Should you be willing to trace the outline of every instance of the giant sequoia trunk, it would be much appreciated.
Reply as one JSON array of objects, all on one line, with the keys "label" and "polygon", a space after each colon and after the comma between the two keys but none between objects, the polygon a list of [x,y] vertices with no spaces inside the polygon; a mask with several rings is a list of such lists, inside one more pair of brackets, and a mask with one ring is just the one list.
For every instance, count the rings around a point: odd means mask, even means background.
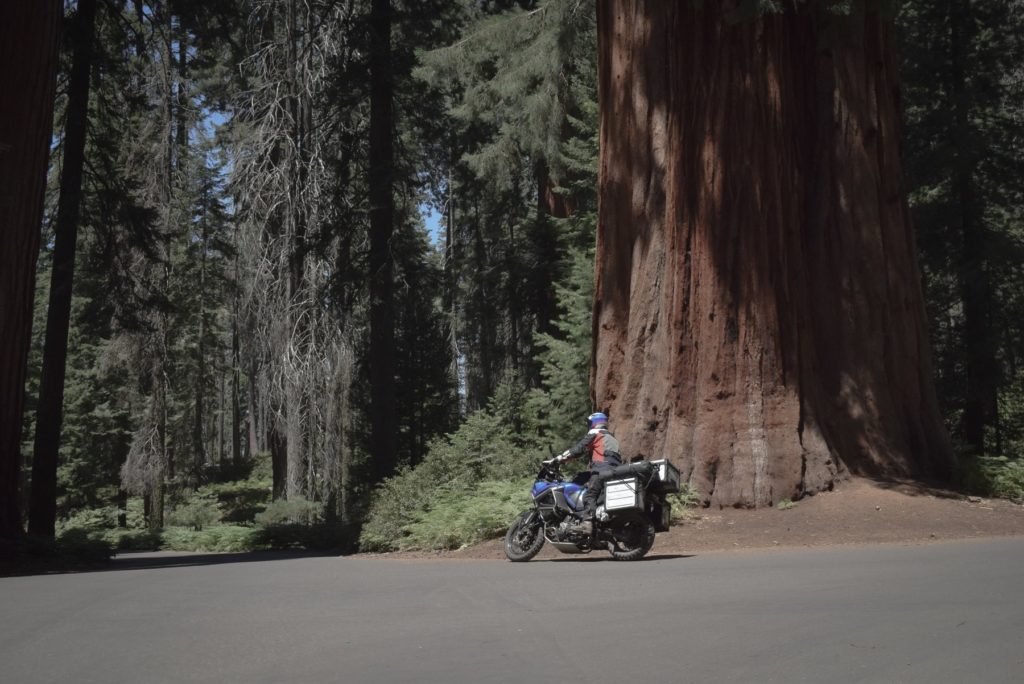
[{"label": "giant sequoia trunk", "polygon": [[673,459],[707,505],[764,506],[829,488],[847,472],[881,476],[944,476],[952,456],[935,401],[915,244],[904,197],[899,149],[899,93],[891,27],[876,14],[857,11],[847,17],[790,11],[749,21],[731,21],[736,2],[708,3],[623,1],[599,3],[601,149],[592,394],[596,407],[608,411],[626,453]]},{"label": "giant sequoia trunk", "polygon": [[55,532],[58,452],[62,423],[62,413],[76,246],[79,222],[91,69],[96,6],[95,0],[80,0],[73,26],[73,58],[68,87],[63,166],[61,171],[60,194],[55,231],[53,259],[45,341],[33,457],[29,528],[31,534],[53,537]]},{"label": "giant sequoia trunk", "polygon": [[51,137],[57,52],[62,3],[55,0],[38,0],[33,2],[7,2],[0,5],[0,342],[0,516],[0,538],[16,537],[22,534],[18,493],[25,378],[32,322],[33,301],[49,146]]}]

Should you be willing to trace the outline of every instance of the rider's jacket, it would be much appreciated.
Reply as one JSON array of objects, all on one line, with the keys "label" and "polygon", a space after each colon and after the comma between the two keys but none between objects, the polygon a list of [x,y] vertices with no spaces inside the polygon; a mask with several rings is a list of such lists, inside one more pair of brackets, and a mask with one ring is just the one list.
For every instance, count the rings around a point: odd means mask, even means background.
[{"label": "rider's jacket", "polygon": [[601,428],[596,428],[591,430],[574,446],[568,450],[569,458],[577,458],[589,452],[590,458],[590,470],[621,465],[621,460],[619,442],[608,430]]}]

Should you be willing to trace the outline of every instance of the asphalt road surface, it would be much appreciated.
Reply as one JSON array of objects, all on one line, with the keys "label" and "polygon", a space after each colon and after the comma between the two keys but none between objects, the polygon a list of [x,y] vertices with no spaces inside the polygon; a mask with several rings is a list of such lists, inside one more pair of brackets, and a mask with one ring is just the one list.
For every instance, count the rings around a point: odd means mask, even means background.
[{"label": "asphalt road surface", "polygon": [[544,562],[366,560],[349,558],[283,555],[148,554],[123,557],[109,571],[0,579],[0,681],[10,684],[25,682],[545,682],[1024,682],[1024,538],[906,547],[889,546],[660,557],[632,564],[575,556]]}]

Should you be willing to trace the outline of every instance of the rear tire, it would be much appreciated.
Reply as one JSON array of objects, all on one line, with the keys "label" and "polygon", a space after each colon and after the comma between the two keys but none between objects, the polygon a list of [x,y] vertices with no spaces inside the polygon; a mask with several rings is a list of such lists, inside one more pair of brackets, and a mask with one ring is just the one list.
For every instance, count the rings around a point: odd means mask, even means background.
[{"label": "rear tire", "polygon": [[510,527],[505,537],[504,547],[507,558],[513,562],[525,562],[530,560],[540,552],[545,540],[543,522],[536,510],[527,510],[522,513]]},{"label": "rear tire", "polygon": [[619,515],[609,530],[613,536],[613,540],[609,542],[609,551],[614,559],[620,561],[632,561],[641,559],[649,552],[653,545],[655,537],[655,528],[647,516],[635,511],[628,511]]}]

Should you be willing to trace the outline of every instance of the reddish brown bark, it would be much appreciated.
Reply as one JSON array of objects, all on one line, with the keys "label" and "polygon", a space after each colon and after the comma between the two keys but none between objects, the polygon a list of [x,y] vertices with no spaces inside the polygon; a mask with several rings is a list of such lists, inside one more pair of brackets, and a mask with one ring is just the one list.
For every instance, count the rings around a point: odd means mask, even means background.
[{"label": "reddish brown bark", "polygon": [[96,8],[96,0],[79,0],[72,33],[73,59],[69,77],[64,149],[57,217],[54,232],[54,246],[49,299],[32,467],[32,487],[29,511],[29,534],[53,538],[55,533],[58,454],[62,423],[62,414],[76,247],[81,203],[81,190],[85,157],[85,145]]},{"label": "reddish brown bark", "polygon": [[626,453],[673,459],[707,505],[763,506],[828,488],[847,471],[878,476],[945,475],[952,454],[936,408],[917,256],[902,185],[897,68],[890,26],[872,12],[839,18],[789,12],[738,23],[726,20],[733,3],[666,3],[632,0],[599,4],[601,147],[592,394],[597,408],[607,410]]},{"label": "reddish brown bark", "polygon": [[0,241],[0,387],[0,538],[20,536],[22,532],[18,494],[25,378],[31,329],[35,278],[52,121],[58,41],[62,4],[55,0],[42,0],[34,2],[7,2],[0,6]]}]

